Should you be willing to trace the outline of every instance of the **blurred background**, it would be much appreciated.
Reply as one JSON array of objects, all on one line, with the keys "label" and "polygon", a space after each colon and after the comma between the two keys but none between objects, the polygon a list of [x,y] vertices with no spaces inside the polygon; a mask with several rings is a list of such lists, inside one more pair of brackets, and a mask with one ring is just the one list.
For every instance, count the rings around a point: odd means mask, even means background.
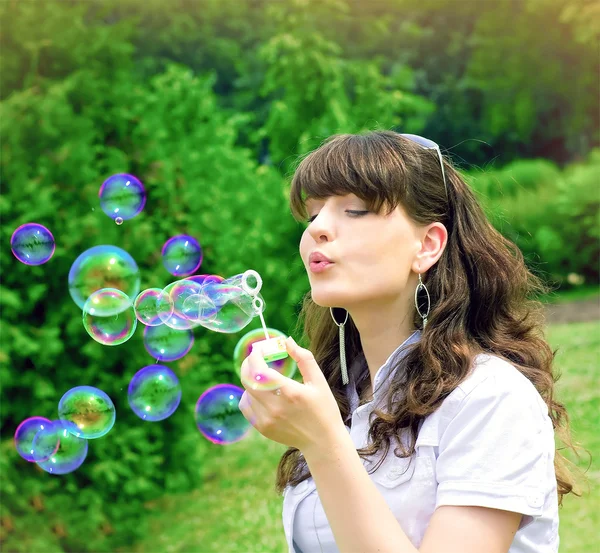
[{"label": "blurred background", "polygon": [[[195,345],[185,357],[168,365],[178,375],[184,393],[178,410],[164,422],[142,422],[129,408],[125,391],[134,372],[154,361],[143,347],[141,323],[132,339],[116,347],[101,346],[84,331],[80,310],[70,298],[66,280],[72,263],[86,248],[111,243],[131,253],[141,270],[141,289],[165,286],[176,279],[161,265],[161,245],[174,234],[196,236],[205,256],[198,273],[232,276],[252,267],[263,276],[266,324],[287,334],[294,333],[300,301],[310,287],[297,250],[303,226],[292,219],[286,198],[297,157],[313,149],[332,134],[381,128],[419,134],[436,141],[473,187],[495,227],[520,247],[532,271],[549,283],[547,336],[557,353],[557,395],[569,410],[575,440],[592,453],[572,460],[586,471],[592,487],[600,483],[597,460],[600,453],[600,313],[600,179],[598,26],[600,3],[586,0],[176,0],[4,1],[0,3],[1,274],[0,297],[0,422],[1,551],[32,553],[77,552],[283,552],[286,548],[281,519],[282,498],[274,491],[275,471],[284,448],[252,430],[245,440],[226,446],[215,445],[198,433],[193,416],[195,401],[208,387],[227,382],[241,385],[231,357],[240,335],[260,325],[257,319],[239,334],[223,334],[195,328]],[[118,417],[112,431],[91,443],[86,461],[75,473],[50,475],[17,455],[12,439],[19,422],[33,415],[56,418],[57,402],[68,389],[83,384],[101,388],[113,399]],[[597,552],[600,500],[589,493],[589,483],[582,498],[568,496],[561,511],[561,552]],[[119,227],[99,209],[98,189],[108,176],[122,172],[134,174],[144,183],[149,198],[142,213]],[[15,228],[32,221],[50,228],[56,241],[56,252],[47,264],[27,267],[12,255],[9,241]]]}]

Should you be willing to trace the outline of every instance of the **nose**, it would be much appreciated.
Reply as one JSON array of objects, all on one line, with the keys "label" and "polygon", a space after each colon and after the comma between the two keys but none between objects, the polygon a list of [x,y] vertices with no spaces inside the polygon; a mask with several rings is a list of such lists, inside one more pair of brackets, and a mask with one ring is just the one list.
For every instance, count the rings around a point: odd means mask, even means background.
[{"label": "nose", "polygon": [[326,213],[325,208],[323,208],[309,226],[308,228],[308,232],[315,242],[319,243],[320,242],[332,240],[332,232],[333,224],[332,217]]}]

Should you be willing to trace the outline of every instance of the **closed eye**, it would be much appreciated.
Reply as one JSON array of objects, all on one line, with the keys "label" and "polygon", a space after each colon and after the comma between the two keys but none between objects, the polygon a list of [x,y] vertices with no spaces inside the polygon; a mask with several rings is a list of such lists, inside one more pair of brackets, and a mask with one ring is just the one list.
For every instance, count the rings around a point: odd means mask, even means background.
[{"label": "closed eye", "polygon": [[[353,217],[360,217],[365,215],[369,213],[369,211],[350,210],[346,210],[346,213],[350,214]],[[310,224],[318,215],[318,214],[311,217],[306,221]]]}]

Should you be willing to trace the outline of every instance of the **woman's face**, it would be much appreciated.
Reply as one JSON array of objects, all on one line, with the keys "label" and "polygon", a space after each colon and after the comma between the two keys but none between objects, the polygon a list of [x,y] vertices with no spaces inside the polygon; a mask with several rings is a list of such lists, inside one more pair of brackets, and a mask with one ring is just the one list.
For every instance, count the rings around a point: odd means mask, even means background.
[{"label": "woman's face", "polygon": [[[354,305],[380,300],[397,299],[406,286],[416,254],[421,248],[421,235],[418,228],[409,220],[400,206],[387,216],[384,209],[380,214],[368,212],[365,202],[352,194],[344,196],[333,196],[323,200],[309,199],[306,203],[308,214],[312,220],[303,234],[300,243],[300,253],[309,277],[313,302],[324,307],[339,307],[350,308]],[[320,252],[334,263],[318,273],[312,271],[308,257],[314,252]]]}]

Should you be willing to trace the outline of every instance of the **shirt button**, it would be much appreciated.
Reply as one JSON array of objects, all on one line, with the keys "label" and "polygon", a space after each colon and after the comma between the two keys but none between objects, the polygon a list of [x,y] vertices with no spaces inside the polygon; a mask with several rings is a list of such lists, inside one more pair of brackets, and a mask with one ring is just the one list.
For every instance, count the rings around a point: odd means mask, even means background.
[{"label": "shirt button", "polygon": [[541,494],[530,494],[527,499],[529,504],[533,507],[538,507],[542,506],[543,502],[543,498],[542,498]]}]

